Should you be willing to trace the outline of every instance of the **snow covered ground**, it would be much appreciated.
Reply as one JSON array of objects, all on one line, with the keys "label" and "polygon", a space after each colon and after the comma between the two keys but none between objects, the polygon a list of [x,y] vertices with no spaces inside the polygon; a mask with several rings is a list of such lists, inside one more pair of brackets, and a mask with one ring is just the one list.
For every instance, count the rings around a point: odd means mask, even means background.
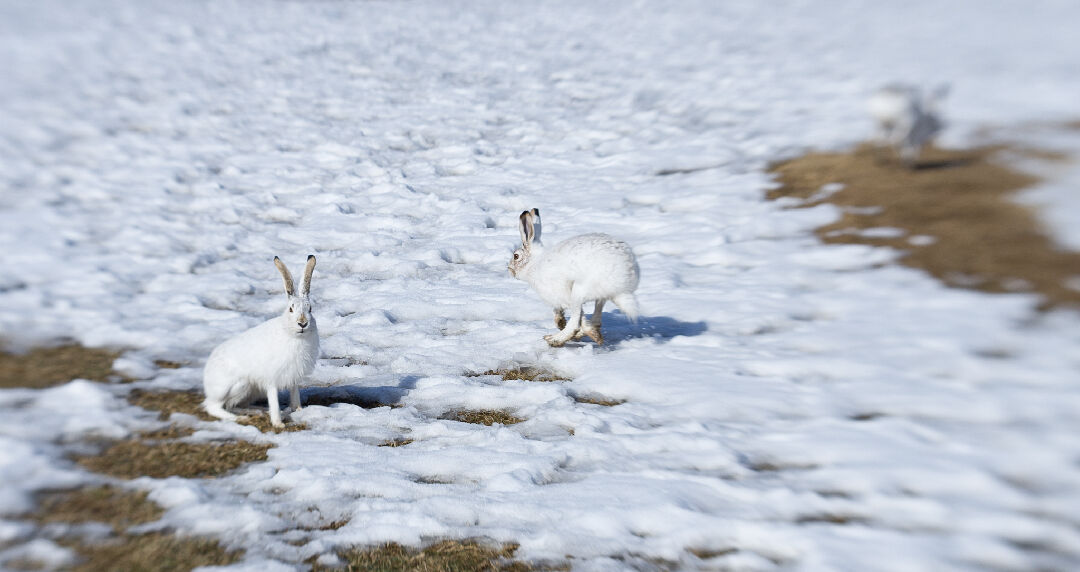
[{"label": "snow covered ground", "polygon": [[[1066,569],[1080,565],[1080,332],[1075,313],[1033,314],[1031,297],[948,290],[920,272],[886,264],[895,253],[861,246],[822,246],[809,231],[838,215],[830,206],[794,211],[763,200],[768,162],[809,149],[849,146],[871,132],[861,101],[875,87],[890,80],[952,84],[947,142],[959,143],[981,125],[1076,119],[1079,2],[824,2],[201,2],[0,2],[0,338],[21,346],[68,335],[87,345],[131,348],[117,366],[151,388],[199,388],[202,362],[219,341],[280,312],[283,298],[271,258],[278,254],[296,270],[309,252],[319,256],[312,289],[325,355],[312,381],[398,402],[399,408],[309,407],[297,415],[311,430],[273,435],[226,423],[200,423],[194,441],[228,435],[276,443],[268,460],[217,480],[137,479],[168,512],[159,526],[216,537],[248,554],[236,568],[285,571],[354,543],[481,537],[520,543],[519,558],[570,562],[581,571],[639,567],[838,570]],[[120,437],[158,422],[123,399],[125,388],[78,381],[53,389],[0,391],[0,541],[18,546],[31,532],[12,515],[31,506],[33,492],[96,479],[62,458],[62,444],[92,436]],[[540,337],[552,330],[550,309],[505,270],[517,237],[516,214],[539,206],[548,242],[586,231],[607,231],[633,244],[642,270],[640,323],[631,326],[617,312],[605,317],[609,345],[548,348]],[[574,379],[568,382],[536,383],[464,375],[514,364],[543,365]],[[438,418],[459,408],[503,409],[528,420],[518,425],[483,427]],[[626,401],[615,408],[579,403],[576,394]],[[179,370],[156,370],[158,357],[190,363]],[[349,523],[337,530],[299,531],[340,519]],[[395,437],[415,440],[396,449],[376,445]],[[35,549],[60,557],[62,549],[45,541]]]}]

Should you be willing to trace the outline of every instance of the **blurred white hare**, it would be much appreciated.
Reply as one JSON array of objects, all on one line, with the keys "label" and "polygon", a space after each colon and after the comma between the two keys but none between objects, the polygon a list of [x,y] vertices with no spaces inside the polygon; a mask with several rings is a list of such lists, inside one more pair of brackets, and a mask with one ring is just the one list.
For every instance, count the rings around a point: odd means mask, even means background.
[{"label": "blurred white hare", "polygon": [[901,84],[890,84],[876,91],[867,101],[867,109],[876,122],[878,129],[877,137],[879,145],[893,147],[907,166],[912,166],[925,146],[933,140],[946,126],[940,112],[941,103],[948,93],[949,89],[948,85],[941,85],[925,96],[918,87]]},{"label": "blurred white hare", "polygon": [[[556,325],[561,331],[544,337],[552,347],[560,347],[570,340],[588,336],[599,345],[604,344],[601,332],[602,309],[606,300],[611,300],[633,322],[637,316],[637,302],[633,293],[639,284],[639,268],[632,250],[626,243],[608,235],[599,233],[582,234],[569,238],[546,250],[541,241],[541,225],[539,209],[521,212],[519,219],[519,228],[522,244],[513,254],[508,266],[511,275],[530,284],[543,300],[554,308]],[[589,322],[584,322],[582,306],[588,300],[594,300],[594,310]],[[563,316],[566,309],[570,310],[569,321]]]},{"label": "blurred white hare", "polygon": [[309,255],[299,293],[295,292],[292,277],[285,265],[277,256],[273,260],[282,275],[287,296],[287,304],[282,314],[243,332],[218,345],[210,355],[204,369],[205,411],[220,419],[235,420],[238,416],[226,410],[266,393],[271,423],[275,427],[283,427],[277,391],[288,388],[290,395],[290,410],[300,410],[299,384],[313,371],[319,352],[319,335],[309,298],[310,284],[316,261],[314,256]]}]

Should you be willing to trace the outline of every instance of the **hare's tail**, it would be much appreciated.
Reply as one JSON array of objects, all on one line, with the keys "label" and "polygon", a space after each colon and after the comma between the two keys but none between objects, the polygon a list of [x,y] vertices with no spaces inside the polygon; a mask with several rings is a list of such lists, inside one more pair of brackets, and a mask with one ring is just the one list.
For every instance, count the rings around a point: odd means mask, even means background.
[{"label": "hare's tail", "polygon": [[638,305],[636,298],[631,292],[624,292],[612,298],[613,303],[629,318],[631,322],[636,322],[639,314]]}]

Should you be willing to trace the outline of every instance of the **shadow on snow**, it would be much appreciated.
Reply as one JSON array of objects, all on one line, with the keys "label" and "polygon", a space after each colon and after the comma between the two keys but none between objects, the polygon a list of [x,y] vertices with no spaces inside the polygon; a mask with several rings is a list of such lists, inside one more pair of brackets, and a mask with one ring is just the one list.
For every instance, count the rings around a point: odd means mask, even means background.
[{"label": "shadow on snow", "polygon": [[706,322],[702,321],[692,322],[686,322],[665,316],[640,316],[636,323],[632,323],[622,314],[617,315],[605,313],[603,317],[603,333],[605,340],[605,347],[613,347],[626,340],[638,338],[650,338],[655,339],[660,343],[665,343],[676,337],[683,336],[687,337],[700,335],[708,329]]}]

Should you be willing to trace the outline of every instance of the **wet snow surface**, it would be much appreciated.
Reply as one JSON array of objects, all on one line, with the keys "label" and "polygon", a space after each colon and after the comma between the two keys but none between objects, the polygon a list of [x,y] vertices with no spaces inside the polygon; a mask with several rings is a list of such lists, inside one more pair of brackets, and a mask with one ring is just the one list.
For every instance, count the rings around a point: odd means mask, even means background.
[{"label": "wet snow surface", "polygon": [[[275,443],[268,460],[219,479],[137,479],[168,512],[156,526],[215,537],[248,553],[239,568],[282,571],[353,544],[477,537],[520,543],[520,558],[571,562],[577,570],[680,567],[919,570],[1068,568],[1080,562],[1080,330],[1075,313],[1033,314],[1033,298],[947,290],[920,272],[889,265],[896,253],[862,246],[822,246],[808,231],[838,215],[830,206],[794,211],[763,200],[768,162],[808,149],[847,146],[870,133],[861,100],[887,80],[953,81],[951,141],[982,124],[1071,117],[1080,88],[1074,28],[1080,4],[953,2],[836,3],[596,2],[140,2],[4,2],[0,8],[0,261],[0,335],[23,345],[67,335],[87,345],[131,348],[116,366],[150,388],[201,388],[201,365],[216,343],[281,311],[284,298],[271,258],[279,254],[297,273],[308,252],[319,257],[312,289],[324,352],[311,386],[334,386],[396,407],[310,406],[295,416],[308,431],[264,436],[251,427],[199,422],[195,440],[232,436]],[[78,381],[54,389],[0,391],[0,542],[29,541],[13,513],[32,507],[32,490],[76,485],[94,478],[64,459],[61,444],[93,435],[116,438],[155,425],[154,416],[126,403],[126,387]],[[582,232],[606,231],[633,244],[642,270],[640,323],[631,326],[616,310],[604,317],[608,345],[547,348],[540,336],[553,330],[550,309],[505,270],[521,209],[541,208],[548,243]],[[465,375],[516,364],[541,365],[573,380],[544,383]],[[477,408],[504,410],[527,421],[488,428],[439,418],[452,411]],[[188,363],[176,371],[153,368],[159,357]],[[61,548],[35,540],[35,551],[60,559]],[[580,402],[575,396],[626,402],[612,408]]]}]

